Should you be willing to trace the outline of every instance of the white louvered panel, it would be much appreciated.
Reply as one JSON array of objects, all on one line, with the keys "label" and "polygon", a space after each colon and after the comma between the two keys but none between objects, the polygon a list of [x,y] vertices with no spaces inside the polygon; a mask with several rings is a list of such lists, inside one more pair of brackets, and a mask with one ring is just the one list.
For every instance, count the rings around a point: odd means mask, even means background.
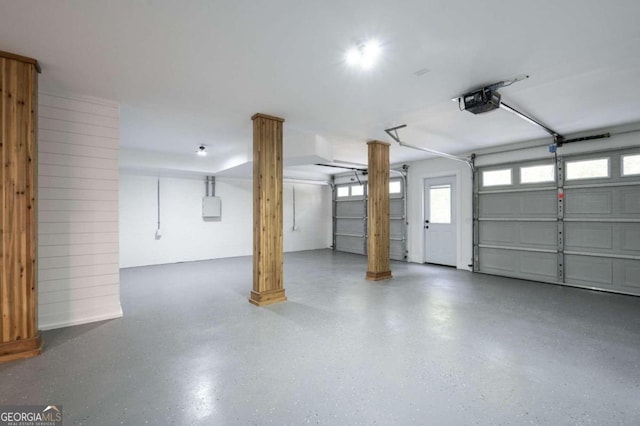
[{"label": "white louvered panel", "polygon": [[52,154],[69,155],[73,156],[98,158],[109,159],[113,159],[117,160],[119,154],[117,149],[101,148],[90,146],[69,143],[51,142],[47,142],[40,147],[39,151],[42,156],[43,153]]},{"label": "white louvered panel", "polygon": [[119,142],[119,104],[98,99],[41,94],[39,100],[39,149],[38,156],[39,176],[38,221],[39,243],[38,252],[39,310],[40,329],[47,329],[112,318],[121,315],[119,296],[118,192],[119,184],[118,158]]},{"label": "white louvered panel", "polygon": [[46,246],[39,247],[39,257],[41,258],[65,256],[73,256],[87,254],[96,254],[117,253],[119,248],[117,243],[96,243],[92,244],[68,245]]},{"label": "white louvered panel", "polygon": [[119,132],[116,128],[96,126],[94,125],[77,123],[48,118],[39,118],[39,128],[45,130],[51,130],[72,133],[81,135],[105,137],[114,139],[114,140],[119,138]]},{"label": "white louvered panel", "polygon": [[40,280],[39,294],[55,291],[70,290],[77,288],[94,287],[105,285],[119,284],[119,274],[105,274],[87,277],[86,277],[46,280]]},{"label": "white louvered panel", "polygon": [[118,180],[118,170],[98,169],[93,169],[89,167],[79,166],[69,166],[71,167],[56,165],[41,164],[38,166],[39,170],[39,176],[45,179],[49,177],[62,177],[71,178],[94,179],[99,179]]},{"label": "white louvered panel", "polygon": [[92,276],[108,274],[112,274],[118,271],[118,264],[104,264],[100,265],[93,265],[73,267],[46,269],[38,270],[40,280],[54,280],[68,278],[90,277]]},{"label": "white louvered panel", "polygon": [[66,122],[88,125],[93,125],[97,127],[103,127],[107,128],[118,129],[118,117],[111,117],[99,114],[74,111],[57,107],[52,107],[44,105],[40,105],[39,111],[39,115],[41,118],[54,119]]},{"label": "white louvered panel", "polygon": [[118,222],[118,212],[108,211],[51,211],[39,218],[39,224],[48,223],[74,223],[97,222]]},{"label": "white louvered panel", "polygon": [[54,269],[67,267],[88,266],[104,264],[113,264],[118,263],[118,253],[97,253],[99,254],[69,256],[47,257],[39,259],[38,264],[39,271],[47,269]]},{"label": "white louvered panel", "polygon": [[119,238],[119,232],[101,233],[99,233],[56,234],[39,234],[39,248],[41,251],[43,247],[51,246],[70,245],[89,245],[115,243],[118,244]]},{"label": "white louvered panel", "polygon": [[[67,223],[59,223],[39,222],[39,230],[38,228],[39,235],[48,234],[65,234],[69,235],[69,239],[71,239],[71,234],[79,233],[80,234],[93,233],[100,234],[118,232],[118,222],[94,222],[84,223],[80,222],[71,224]],[[44,216],[47,212],[41,212]]]}]

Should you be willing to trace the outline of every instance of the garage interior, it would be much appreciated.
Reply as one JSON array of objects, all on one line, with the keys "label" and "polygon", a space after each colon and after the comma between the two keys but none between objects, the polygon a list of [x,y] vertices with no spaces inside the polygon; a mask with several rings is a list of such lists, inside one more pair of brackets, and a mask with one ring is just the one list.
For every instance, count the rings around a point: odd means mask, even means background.
[{"label": "garage interior", "polygon": [[631,1],[602,4],[568,0],[540,3],[456,2],[410,1],[400,7],[376,1],[305,4],[284,0],[274,4],[145,2],[0,1],[1,186],[0,333],[0,407],[35,405],[59,407],[67,424],[638,424],[640,420],[640,78],[640,5]]}]

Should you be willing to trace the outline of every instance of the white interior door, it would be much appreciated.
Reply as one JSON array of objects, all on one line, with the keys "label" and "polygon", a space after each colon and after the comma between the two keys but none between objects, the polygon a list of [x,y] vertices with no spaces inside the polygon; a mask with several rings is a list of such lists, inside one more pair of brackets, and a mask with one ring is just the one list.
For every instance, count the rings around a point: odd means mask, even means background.
[{"label": "white interior door", "polygon": [[455,198],[455,187],[456,179],[454,175],[449,177],[425,179],[424,184],[425,191],[424,200],[425,204],[423,229],[424,235],[424,262],[452,266],[457,266],[457,251],[456,218],[454,206]]}]

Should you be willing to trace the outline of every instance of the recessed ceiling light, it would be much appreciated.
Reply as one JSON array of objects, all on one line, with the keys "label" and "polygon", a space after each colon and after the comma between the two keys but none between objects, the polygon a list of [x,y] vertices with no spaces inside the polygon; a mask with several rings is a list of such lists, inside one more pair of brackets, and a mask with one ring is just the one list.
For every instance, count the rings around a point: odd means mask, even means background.
[{"label": "recessed ceiling light", "polygon": [[357,66],[365,70],[369,69],[374,65],[382,50],[379,42],[373,38],[365,42],[362,42],[348,50],[345,56],[346,63],[352,66]]},{"label": "recessed ceiling light", "polygon": [[207,151],[205,146],[201,144],[196,152],[198,156],[203,156],[201,157],[207,156]]}]

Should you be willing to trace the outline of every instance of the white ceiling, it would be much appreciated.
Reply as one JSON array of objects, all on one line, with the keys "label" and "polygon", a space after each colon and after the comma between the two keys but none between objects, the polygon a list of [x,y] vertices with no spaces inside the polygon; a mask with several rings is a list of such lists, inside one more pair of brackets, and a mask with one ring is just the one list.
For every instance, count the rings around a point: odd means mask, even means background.
[{"label": "white ceiling", "polygon": [[[383,130],[392,125],[409,124],[400,134],[405,142],[455,154],[493,145],[545,137],[545,132],[502,110],[476,116],[459,110],[451,98],[478,86],[528,73],[531,78],[500,90],[505,101],[528,112],[561,134],[640,121],[640,1],[558,0],[519,1],[488,0],[326,1],[273,0],[269,1],[81,0],[0,0],[0,49],[37,58],[42,66],[41,86],[45,91],[70,92],[121,101],[121,141],[124,150],[150,150],[175,155],[191,155],[202,142],[217,156],[231,155],[251,143],[251,116],[257,111],[286,118],[285,128],[322,136],[333,145],[333,159],[366,164],[366,140],[389,140]],[[383,57],[369,73],[349,68],[344,62],[344,53],[355,41],[374,36],[383,44]],[[421,152],[392,145],[391,162],[402,162],[424,157]],[[424,68],[430,71],[419,78],[414,72]]]}]

